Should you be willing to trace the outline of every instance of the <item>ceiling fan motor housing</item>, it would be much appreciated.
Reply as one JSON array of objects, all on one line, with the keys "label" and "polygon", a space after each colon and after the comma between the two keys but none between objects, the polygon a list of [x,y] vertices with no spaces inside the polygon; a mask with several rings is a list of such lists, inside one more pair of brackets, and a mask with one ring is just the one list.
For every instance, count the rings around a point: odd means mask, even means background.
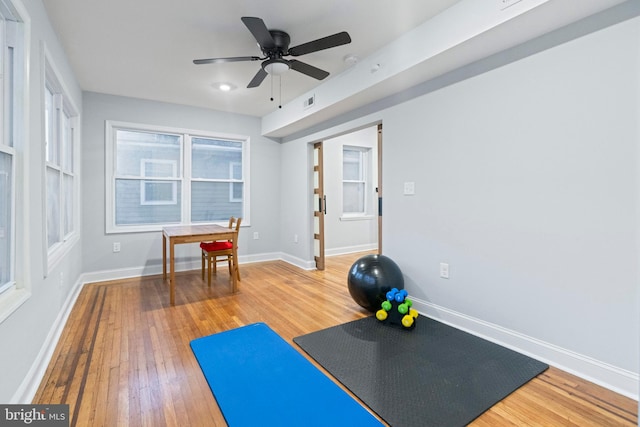
[{"label": "ceiling fan motor housing", "polygon": [[270,58],[276,57],[277,58],[281,57],[287,54],[290,42],[290,36],[286,32],[279,30],[269,30],[275,46],[262,46],[263,53]]}]

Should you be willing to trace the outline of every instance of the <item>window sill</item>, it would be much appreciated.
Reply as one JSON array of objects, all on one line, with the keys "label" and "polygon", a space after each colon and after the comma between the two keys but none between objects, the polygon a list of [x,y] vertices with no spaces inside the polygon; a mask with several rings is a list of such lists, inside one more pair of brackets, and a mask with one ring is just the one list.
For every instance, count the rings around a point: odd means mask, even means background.
[{"label": "window sill", "polygon": [[359,221],[372,220],[376,218],[376,216],[372,215],[344,215],[339,218],[340,221]]},{"label": "window sill", "polygon": [[25,302],[30,298],[31,294],[30,292],[24,289],[18,289],[14,288],[6,291],[0,296],[0,323],[4,322],[11,314],[15,311]]},{"label": "window sill", "polygon": [[75,232],[67,239],[63,242],[58,244],[47,252],[47,273],[45,277],[49,275],[51,272],[58,264],[71,250],[74,246],[79,240],[79,234]]}]

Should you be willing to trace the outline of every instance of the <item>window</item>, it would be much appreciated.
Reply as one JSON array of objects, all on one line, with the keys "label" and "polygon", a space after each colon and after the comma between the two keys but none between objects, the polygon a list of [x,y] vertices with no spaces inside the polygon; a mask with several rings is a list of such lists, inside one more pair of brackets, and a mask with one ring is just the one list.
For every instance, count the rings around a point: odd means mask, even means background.
[{"label": "window", "polygon": [[13,176],[14,152],[7,146],[0,145],[0,293],[10,287],[13,283],[13,247],[12,243],[14,230],[13,209],[15,201],[14,193]]},{"label": "window", "polygon": [[369,150],[365,148],[344,146],[343,149],[343,214],[350,215],[364,215],[366,211],[367,168],[367,161]]},{"label": "window", "polygon": [[[0,5],[0,63],[2,68],[0,72],[0,294],[7,295],[11,289],[16,289],[15,257],[17,234],[17,219],[20,214],[17,203],[16,178],[22,174],[22,168],[19,160],[23,131],[23,102],[25,69],[24,46],[24,26],[12,5],[2,1]],[[3,311],[0,315],[3,320],[7,314]]]},{"label": "window", "polygon": [[77,111],[67,95],[50,60],[45,53],[44,122],[45,152],[46,231],[47,258],[49,270],[67,252],[78,237],[77,232],[77,217],[78,195],[76,170],[76,133]]},{"label": "window", "polygon": [[241,217],[248,221],[248,157],[249,141],[247,137],[211,134],[207,132],[176,129],[117,122],[107,122],[107,191],[108,197],[107,232],[147,231],[158,230],[165,224],[200,223],[227,223],[230,216]]}]

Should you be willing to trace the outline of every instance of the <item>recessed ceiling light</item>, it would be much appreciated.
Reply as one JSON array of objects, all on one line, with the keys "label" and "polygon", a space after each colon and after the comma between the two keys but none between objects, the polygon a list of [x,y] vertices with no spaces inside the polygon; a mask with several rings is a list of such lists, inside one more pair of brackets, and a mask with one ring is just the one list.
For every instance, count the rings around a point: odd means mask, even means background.
[{"label": "recessed ceiling light", "polygon": [[212,87],[218,90],[225,92],[231,91],[237,88],[234,84],[226,82],[220,82],[218,83],[214,83],[213,82]]}]

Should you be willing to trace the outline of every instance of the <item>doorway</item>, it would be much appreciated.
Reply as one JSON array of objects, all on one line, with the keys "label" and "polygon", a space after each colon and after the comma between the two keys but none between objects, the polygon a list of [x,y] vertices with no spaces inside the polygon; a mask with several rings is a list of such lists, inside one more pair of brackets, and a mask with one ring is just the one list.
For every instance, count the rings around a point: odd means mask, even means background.
[{"label": "doorway", "polygon": [[381,199],[382,195],[381,162],[382,124],[377,124],[324,140],[314,144],[314,255],[317,269],[324,269],[324,257],[349,253],[374,250],[380,252],[381,248]]}]

